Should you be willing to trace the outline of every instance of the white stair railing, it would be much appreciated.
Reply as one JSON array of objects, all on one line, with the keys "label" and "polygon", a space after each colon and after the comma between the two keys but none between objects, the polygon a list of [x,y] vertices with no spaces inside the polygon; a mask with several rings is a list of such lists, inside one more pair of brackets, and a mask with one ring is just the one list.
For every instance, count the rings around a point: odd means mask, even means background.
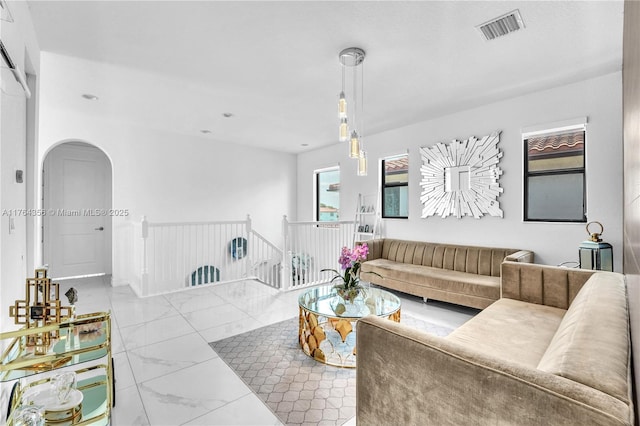
[{"label": "white stair railing", "polygon": [[283,264],[283,289],[288,290],[301,288],[329,282],[334,275],[330,272],[321,272],[322,269],[334,269],[341,271],[338,261],[342,247],[351,247],[354,233],[355,221],[327,222],[289,222],[284,215],[283,222],[283,239],[284,243],[283,252],[285,254]]},{"label": "white stair railing", "polygon": [[246,220],[236,221],[167,223],[152,223],[143,218],[141,227],[142,241],[139,254],[142,258],[141,278],[139,288],[133,288],[141,296],[156,295],[180,290],[193,286],[246,279],[257,279],[266,284],[275,288],[280,288],[280,270],[282,262],[282,252],[278,248],[252,229],[251,219],[248,215]]},{"label": "white stair railing", "polygon": [[282,250],[270,242],[256,231],[251,230],[249,233],[248,246],[248,259],[250,262],[249,270],[246,275],[253,277],[259,281],[274,288],[281,288],[282,266]]}]

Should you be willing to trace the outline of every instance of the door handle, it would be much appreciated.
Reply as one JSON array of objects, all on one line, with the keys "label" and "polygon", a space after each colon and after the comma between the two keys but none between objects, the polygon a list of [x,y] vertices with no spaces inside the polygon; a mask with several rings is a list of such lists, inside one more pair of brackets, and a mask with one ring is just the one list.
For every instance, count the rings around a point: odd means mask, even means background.
[{"label": "door handle", "polygon": [[103,228],[102,226],[98,228],[94,228],[94,230],[102,231],[104,230],[104,226]]}]

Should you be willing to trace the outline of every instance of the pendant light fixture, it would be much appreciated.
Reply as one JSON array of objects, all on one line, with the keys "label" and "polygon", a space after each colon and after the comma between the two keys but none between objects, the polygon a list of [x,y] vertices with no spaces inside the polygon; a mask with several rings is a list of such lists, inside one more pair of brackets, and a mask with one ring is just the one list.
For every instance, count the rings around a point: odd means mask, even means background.
[{"label": "pendant light fixture", "polygon": [[367,168],[368,168],[366,151],[362,150],[361,149],[360,154],[360,155],[358,159],[358,168],[357,175],[360,176],[367,176]]},{"label": "pendant light fixture", "polygon": [[343,85],[342,83],[343,91],[342,90],[340,94],[339,97],[339,118],[343,120],[347,118],[346,97],[345,98],[344,88],[345,84],[344,83],[344,79],[345,73],[343,67]]},{"label": "pendant light fixture", "polygon": [[353,131],[351,135],[350,142],[350,146],[349,157],[355,159],[359,158],[360,154],[360,139],[356,131]]},{"label": "pendant light fixture", "polygon": [[347,120],[347,103],[344,90],[345,90],[345,69],[343,65],[342,70],[342,90],[339,95],[338,111],[340,120],[339,135],[339,140],[342,142],[347,141],[349,136]]},{"label": "pendant light fixture", "polygon": [[[366,165],[367,159],[362,150],[363,146],[362,140],[363,132],[362,117],[363,119],[363,62],[365,58],[365,53],[363,49],[355,47],[351,47],[341,51],[339,55],[339,59],[342,66],[342,89],[339,95],[338,108],[340,122],[339,127],[339,140],[343,142],[349,141],[349,157],[358,160],[358,175],[362,175],[366,175]],[[364,169],[364,174],[360,172]]]},{"label": "pendant light fixture", "polygon": [[339,139],[342,143],[343,142],[347,141],[349,135],[348,132],[347,118],[346,117],[341,119],[339,130]]}]

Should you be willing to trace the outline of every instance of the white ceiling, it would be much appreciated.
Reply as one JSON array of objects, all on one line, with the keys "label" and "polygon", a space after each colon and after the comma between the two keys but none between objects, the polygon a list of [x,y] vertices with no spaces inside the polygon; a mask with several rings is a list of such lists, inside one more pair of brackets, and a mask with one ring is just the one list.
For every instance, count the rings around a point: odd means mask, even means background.
[{"label": "white ceiling", "polygon": [[[521,2],[501,1],[255,1],[28,1],[41,50],[117,66],[103,68],[103,72],[75,72],[52,88],[52,100],[86,110],[87,105],[82,93],[93,93],[101,98],[92,107],[105,118],[134,122],[146,127],[201,137],[204,143],[223,141],[295,153],[337,143],[337,97],[342,82],[338,54],[344,47],[357,46],[366,50],[364,91],[365,136],[494,101],[621,69],[623,1],[544,1]],[[474,26],[518,8],[527,28],[487,43]],[[224,112],[234,113],[231,119],[222,118]],[[211,129],[211,134],[203,135],[201,129]]]}]

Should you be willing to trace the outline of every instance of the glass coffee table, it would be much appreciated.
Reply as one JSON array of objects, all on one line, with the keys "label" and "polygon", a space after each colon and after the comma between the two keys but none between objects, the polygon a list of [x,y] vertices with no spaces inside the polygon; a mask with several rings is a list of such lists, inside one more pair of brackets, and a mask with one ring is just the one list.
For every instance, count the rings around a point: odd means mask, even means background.
[{"label": "glass coffee table", "polygon": [[346,302],[336,294],[332,284],[309,289],[299,296],[299,342],[304,353],[318,361],[335,366],[352,368],[356,366],[356,324],[359,319],[372,314],[395,321],[400,323],[400,315],[401,303],[399,298],[390,292],[377,288],[366,287],[364,291],[356,297],[353,303]]}]

